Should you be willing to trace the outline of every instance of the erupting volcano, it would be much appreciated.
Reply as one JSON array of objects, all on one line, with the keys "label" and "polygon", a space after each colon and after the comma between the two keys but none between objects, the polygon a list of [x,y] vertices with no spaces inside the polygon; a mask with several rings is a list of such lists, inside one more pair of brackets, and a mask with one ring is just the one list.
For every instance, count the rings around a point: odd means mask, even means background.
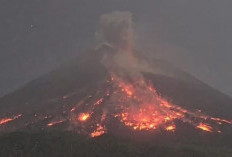
[{"label": "erupting volcano", "polygon": [[1,111],[1,113],[8,113],[9,117],[2,115],[0,121],[0,130],[5,131],[10,130],[37,129],[41,130],[58,128],[64,130],[73,130],[78,134],[83,134],[93,138],[112,132],[116,128],[125,128],[129,132],[149,132],[155,133],[157,132],[174,133],[185,125],[194,130],[211,134],[222,134],[224,130],[231,127],[232,123],[230,113],[232,99],[206,85],[193,77],[185,73],[170,66],[159,64],[159,61],[150,59],[142,55],[134,46],[131,13],[124,13],[114,12],[114,13],[101,16],[99,30],[96,34],[101,40],[101,44],[95,49],[82,54],[72,63],[60,68],[29,84],[23,88],[1,99],[0,103],[7,106],[5,111]]}]

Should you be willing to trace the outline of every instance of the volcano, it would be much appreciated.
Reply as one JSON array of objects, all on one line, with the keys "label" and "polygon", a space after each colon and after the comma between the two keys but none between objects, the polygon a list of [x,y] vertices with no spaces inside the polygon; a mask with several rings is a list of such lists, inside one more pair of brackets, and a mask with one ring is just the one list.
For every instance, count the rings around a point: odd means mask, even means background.
[{"label": "volcano", "polygon": [[228,96],[214,89],[186,73],[161,60],[149,59],[136,50],[133,54],[136,58],[143,59],[150,63],[154,68],[159,69],[155,72],[148,70],[138,74],[128,74],[128,71],[114,72],[118,70],[105,65],[102,60],[104,55],[114,56],[115,50],[105,44],[102,47],[81,53],[76,59],[33,81],[16,91],[1,98],[0,103],[1,108],[0,113],[1,117],[0,124],[0,129],[1,133],[15,132],[27,132],[54,131],[54,130],[75,132],[75,134],[91,138],[98,138],[108,134],[118,138],[127,138],[138,141],[145,141],[150,142],[155,140],[158,144],[164,145],[176,143],[177,140],[180,145],[194,141],[198,143],[210,144],[231,147],[231,133],[232,129],[231,122],[232,99]]},{"label": "volcano", "polygon": [[[135,49],[131,41],[130,21],[125,25],[125,20],[119,20],[118,28],[111,24],[111,19],[118,21],[118,18],[102,16],[103,25],[99,32],[103,34],[105,41],[96,48],[80,53],[76,58],[45,75],[29,83],[22,88],[1,98],[0,103],[1,108],[0,113],[0,132],[5,133],[22,131],[23,132],[54,131],[69,131],[78,135],[86,137],[90,139],[100,138],[109,135],[118,139],[125,138],[136,141],[150,142],[153,141],[160,145],[174,145],[177,143],[182,145],[196,143],[216,145],[222,145],[228,147],[232,146],[231,138],[232,124],[232,98],[209,86],[187,73],[176,68],[172,65],[162,60],[155,59],[148,56],[144,53]],[[116,34],[112,29],[117,31]]]},{"label": "volcano", "polygon": [[[55,70],[28,84],[24,87],[0,99],[1,109],[1,131],[8,131],[38,129],[45,129],[58,128],[64,130],[73,129],[80,133],[93,137],[108,133],[118,134],[122,130],[126,130],[131,134],[135,134],[132,132],[159,132],[166,131],[177,132],[186,126],[192,128],[193,132],[197,131],[199,132],[204,131],[213,134],[221,134],[231,128],[231,120],[232,99],[228,96],[212,88],[184,72],[175,68],[161,60],[152,60],[147,58],[137,51],[133,51],[134,58],[126,59],[129,61],[139,58],[148,62],[153,66],[153,68],[158,70],[154,72],[148,69],[138,74],[135,69],[132,73],[114,66],[114,63],[108,58],[115,56],[116,51],[108,45],[104,45],[99,48],[87,51],[81,54],[71,62],[62,66]],[[107,56],[108,65],[104,65],[103,56]],[[131,61],[133,65],[138,63]]]}]

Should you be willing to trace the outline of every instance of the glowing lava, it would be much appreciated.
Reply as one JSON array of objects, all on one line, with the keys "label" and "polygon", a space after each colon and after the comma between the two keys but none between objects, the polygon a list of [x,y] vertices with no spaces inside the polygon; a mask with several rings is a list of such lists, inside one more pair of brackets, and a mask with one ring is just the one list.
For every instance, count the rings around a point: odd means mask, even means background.
[{"label": "glowing lava", "polygon": [[90,117],[90,114],[88,113],[81,113],[80,115],[79,113],[78,120],[83,122],[87,121]]},{"label": "glowing lava", "polygon": [[175,131],[176,127],[175,125],[170,125],[165,128],[167,131]]},{"label": "glowing lava", "polygon": [[0,125],[7,123],[14,120],[15,119],[9,118],[5,118],[0,120]]},{"label": "glowing lava", "polygon": [[97,101],[94,105],[99,105],[103,102],[103,98],[101,98],[98,100]]},{"label": "glowing lava", "polygon": [[154,106],[150,105],[151,106],[144,106],[138,109],[126,109],[124,112],[119,115],[121,123],[122,121],[126,126],[130,126],[131,127],[135,130],[145,130],[158,129],[156,128],[163,124],[164,124],[169,121],[174,120],[172,119],[177,118],[177,116],[173,114],[174,115],[163,115],[157,112],[156,111]]},{"label": "glowing lava", "polygon": [[48,123],[47,126],[51,127],[52,126],[57,125],[55,124],[59,124],[65,121],[61,120],[60,121],[56,121]]},{"label": "glowing lava", "polygon": [[204,131],[209,132],[213,132],[213,128],[208,124],[205,124],[201,123],[196,127]]},{"label": "glowing lava", "polygon": [[98,124],[97,126],[98,126],[96,130],[91,133],[90,135],[92,138],[95,137],[100,136],[105,133],[104,127]]},{"label": "glowing lava", "polygon": [[0,120],[0,125],[2,125],[12,121],[21,117],[22,115],[23,114],[18,114],[20,115],[15,116],[12,118],[4,118]]},{"label": "glowing lava", "polygon": [[228,120],[217,118],[212,117],[209,119],[216,121],[220,123],[223,123],[232,124],[232,122]]},{"label": "glowing lava", "polygon": [[[88,134],[92,137],[103,135],[107,126],[103,125],[106,118],[112,116],[117,119],[127,127],[128,127],[135,131],[144,131],[162,129],[168,131],[174,132],[176,129],[175,121],[178,120],[196,127],[197,128],[207,132],[212,132],[221,133],[221,131],[213,128],[213,125],[219,124],[222,125],[223,123],[228,124],[232,122],[224,119],[216,118],[205,115],[200,111],[196,112],[192,112],[177,105],[175,105],[159,95],[154,87],[145,82],[141,77],[130,80],[126,80],[123,78],[113,74],[111,81],[107,81],[107,88],[103,91],[97,90],[105,95],[98,95],[92,96],[79,103],[79,108],[83,107],[88,112],[84,113],[80,113],[78,116],[78,121],[83,122],[89,120],[91,115],[93,117],[89,123],[81,123],[80,127],[87,128],[93,131]],[[74,113],[80,111],[72,109],[71,111],[73,115]],[[94,126],[94,124],[98,124],[96,128]],[[107,104],[111,104],[108,107]],[[208,121],[210,124],[209,126]]]},{"label": "glowing lava", "polygon": [[[217,129],[213,128],[214,125],[231,124],[231,121],[223,119],[211,117],[203,114],[201,111],[193,112],[183,108],[168,101],[163,97],[161,97],[153,86],[144,81],[145,80],[141,77],[130,79],[124,79],[123,77],[113,74],[111,81],[110,79],[103,86],[108,88],[102,88],[102,90],[97,90],[96,94],[81,101],[77,106],[70,110],[71,114],[76,117],[76,113],[78,113],[78,121],[83,122],[89,121],[88,123],[74,123],[82,128],[83,132],[88,134],[92,137],[100,136],[106,132],[107,126],[108,125],[104,125],[106,120],[113,118],[115,118],[127,127],[135,131],[144,131],[155,130],[160,129],[168,131],[173,132],[177,129],[175,124],[176,120],[189,124],[197,128],[207,132],[212,132],[221,133],[221,131]],[[86,112],[79,111],[80,108],[83,108]],[[90,121],[89,118],[92,117]]]},{"label": "glowing lava", "polygon": [[114,117],[119,117],[120,121],[127,126],[131,127],[135,130],[153,130],[163,126],[166,126],[169,122],[174,120],[183,118],[186,112],[187,111],[168,102],[157,94],[155,89],[148,85],[142,80],[137,80],[132,83],[126,83],[121,79],[114,76],[115,83],[118,84],[118,87],[122,92],[117,95],[119,101],[119,108],[121,109],[121,113],[118,114]]}]

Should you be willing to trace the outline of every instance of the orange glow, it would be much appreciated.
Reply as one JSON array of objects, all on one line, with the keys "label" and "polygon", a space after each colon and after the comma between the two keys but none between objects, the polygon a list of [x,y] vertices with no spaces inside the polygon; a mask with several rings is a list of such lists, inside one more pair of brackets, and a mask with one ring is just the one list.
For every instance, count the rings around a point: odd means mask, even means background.
[{"label": "orange glow", "polygon": [[126,93],[128,96],[132,96],[133,94],[133,87],[131,85],[127,84],[123,83],[125,82],[120,82],[119,85],[120,88],[121,86],[121,91]]},{"label": "orange glow", "polygon": [[100,136],[105,133],[104,127],[103,127],[100,125],[98,125],[97,129],[90,134],[91,137],[93,138],[99,136]]},{"label": "orange glow", "polygon": [[155,107],[151,105],[152,106],[147,105],[149,106],[144,106],[138,110],[134,109],[131,111],[124,112],[119,115],[121,119],[119,120],[122,122],[127,126],[129,126],[133,128],[135,130],[153,130],[167,122],[172,120],[178,116],[174,115],[167,117],[167,115],[163,115],[157,112],[156,111]]},{"label": "orange glow", "polygon": [[[203,121],[210,119],[217,122],[231,124],[231,121],[226,120],[217,118],[215,118],[204,115],[200,112],[192,112],[185,109],[179,106],[173,104],[169,102],[157,94],[156,90],[151,86],[146,84],[143,80],[136,80],[132,83],[125,82],[123,79],[114,76],[114,81],[122,92],[118,94],[119,100],[120,105],[121,113],[115,115],[115,117],[119,118],[122,123],[126,126],[130,127],[134,130],[154,130],[158,128],[164,128],[168,131],[174,131],[177,127],[174,125],[167,126],[168,123],[173,122],[177,119],[189,124],[194,125],[194,120],[192,119],[197,119]],[[196,127],[208,132],[213,132],[213,128],[211,126],[201,123]]]},{"label": "orange glow", "polygon": [[[118,83],[122,93],[118,96],[123,97],[118,100],[123,100],[123,103],[122,101],[120,107],[122,110],[122,112],[116,115],[115,116],[115,117],[119,117],[120,121],[125,125],[134,129],[135,130],[154,130],[170,121],[173,121],[174,119],[181,118],[184,116],[184,112],[185,110],[174,105],[168,102],[164,99],[157,95],[156,90],[150,86],[148,86],[145,82],[141,80],[137,81],[135,86],[132,84],[128,84],[119,79],[119,80],[116,79],[118,77],[114,77],[115,81],[119,81]],[[126,95],[123,94],[124,92]]]},{"label": "orange glow", "polygon": [[171,126],[167,126],[165,129],[168,131],[175,131],[176,127],[175,125],[169,125]]},{"label": "orange glow", "polygon": [[55,125],[63,122],[63,120],[58,121],[52,122],[51,122],[46,125],[48,126],[51,127],[49,126],[54,126]]},{"label": "orange glow", "polygon": [[125,92],[126,92],[128,96],[132,96],[133,94],[133,92],[129,89],[125,88]]},{"label": "orange glow", "polygon": [[15,119],[9,118],[5,118],[0,120],[0,125],[7,123],[14,120]]},{"label": "orange glow", "polygon": [[213,132],[213,129],[210,125],[201,123],[196,127],[204,131],[209,132]]},{"label": "orange glow", "polygon": [[217,118],[211,117],[211,121],[212,120],[216,121],[220,123],[221,122],[229,124],[232,124],[232,122],[224,119]]},{"label": "orange glow", "polygon": [[103,102],[103,98],[101,98],[98,100],[97,101],[94,105],[99,105]]},{"label": "orange glow", "polygon": [[20,115],[15,116],[12,118],[4,118],[0,120],[0,125],[2,125],[12,121],[21,117],[22,115],[23,114],[18,114]]},{"label": "orange glow", "polygon": [[[225,123],[227,124],[231,124],[231,121],[223,119],[211,117],[203,114],[203,112],[199,110],[195,111],[190,111],[175,104],[160,95],[153,86],[145,82],[143,78],[139,77],[129,79],[125,79],[112,74],[111,81],[107,81],[110,88],[106,89],[102,89],[106,91],[100,92],[99,91],[96,93],[105,93],[105,95],[102,95],[100,99],[98,95],[91,97],[92,99],[85,103],[84,99],[80,105],[89,104],[82,107],[87,108],[86,113],[81,113],[77,116],[79,121],[84,122],[88,120],[93,115],[91,123],[82,123],[83,128],[93,128],[92,124],[97,123],[97,128],[91,133],[89,133],[91,137],[101,136],[105,132],[105,128],[98,124],[103,124],[108,115],[114,115],[114,118],[118,119],[123,125],[130,128],[135,131],[144,131],[161,129],[173,132],[177,129],[175,124],[176,120],[189,124],[197,128],[207,132],[221,132],[213,128],[214,124],[217,125]],[[105,105],[99,105],[103,103],[106,104],[112,104],[110,109]],[[196,126],[199,122],[203,122],[198,125]],[[205,122],[212,124],[211,126]],[[95,112],[96,110],[101,112]],[[95,99],[97,96],[98,100]],[[71,112],[74,110],[73,108]],[[89,125],[91,126],[84,126]]]},{"label": "orange glow", "polygon": [[90,114],[88,113],[81,113],[80,115],[79,113],[78,120],[83,122],[89,119],[90,118]]}]

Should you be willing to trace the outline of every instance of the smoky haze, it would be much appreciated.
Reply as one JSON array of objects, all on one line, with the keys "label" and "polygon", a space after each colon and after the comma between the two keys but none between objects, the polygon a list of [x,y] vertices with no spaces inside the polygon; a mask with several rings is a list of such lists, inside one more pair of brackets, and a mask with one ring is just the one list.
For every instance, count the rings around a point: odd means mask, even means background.
[{"label": "smoky haze", "polygon": [[98,40],[100,40],[101,43],[104,43],[109,44],[115,48],[119,48],[126,49],[129,47],[132,47],[134,35],[133,34],[133,26],[132,13],[128,12],[116,11],[113,12],[108,14],[101,15],[99,23],[99,29],[96,33],[96,36]]},{"label": "smoky haze", "polygon": [[[152,1],[147,0],[143,1],[137,0],[115,0],[83,1],[69,0],[65,1],[59,0],[32,0],[14,1],[2,0],[0,6],[0,17],[1,21],[0,28],[0,80],[1,84],[0,93],[0,97],[21,87],[30,81],[46,73],[72,58],[78,56],[79,52],[87,48],[91,48],[95,43],[94,39],[95,31],[98,27],[98,20],[100,16],[106,13],[119,10],[128,11],[128,17],[132,13],[135,20],[136,39],[135,46],[155,57],[161,58],[190,73],[199,79],[216,88],[232,96],[232,86],[230,86],[232,78],[232,72],[229,67],[232,67],[232,42],[231,38],[232,32],[232,13],[231,9],[232,1],[227,0],[217,1],[184,0]],[[113,43],[122,44],[126,43],[118,43],[109,36],[98,36],[98,40],[109,40]],[[108,18],[103,16],[101,18]],[[130,41],[126,39],[123,41]]]},{"label": "smoky haze", "polygon": [[134,41],[134,32],[135,34],[133,23],[133,15],[131,12],[121,11],[115,11],[101,15],[99,22],[99,28],[97,32],[96,33],[97,39],[100,39],[100,43],[99,45],[101,48],[101,45],[105,45],[105,44],[109,46],[113,49],[115,53],[113,54],[107,54],[103,55],[102,62],[106,67],[109,71],[114,71],[120,72],[121,75],[129,75],[132,77],[142,77],[141,72],[153,72],[152,70],[147,63],[141,59],[134,57],[134,52],[135,48]]}]

